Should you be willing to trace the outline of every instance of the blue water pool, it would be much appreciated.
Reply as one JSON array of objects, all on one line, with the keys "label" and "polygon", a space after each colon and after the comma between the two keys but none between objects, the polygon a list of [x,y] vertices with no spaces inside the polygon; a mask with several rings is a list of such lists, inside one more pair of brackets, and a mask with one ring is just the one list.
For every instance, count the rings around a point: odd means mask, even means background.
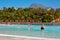
[{"label": "blue water pool", "polygon": [[[13,24],[9,25],[5,24],[0,24],[0,34],[11,34],[9,35],[13,34],[11,35],[16,35],[29,36],[38,37],[42,37],[55,38],[60,38],[60,25],[45,24],[44,27],[46,29],[42,30],[41,29],[41,25],[39,24],[30,24],[32,25],[24,24]],[[30,26],[30,29],[27,27]]]}]

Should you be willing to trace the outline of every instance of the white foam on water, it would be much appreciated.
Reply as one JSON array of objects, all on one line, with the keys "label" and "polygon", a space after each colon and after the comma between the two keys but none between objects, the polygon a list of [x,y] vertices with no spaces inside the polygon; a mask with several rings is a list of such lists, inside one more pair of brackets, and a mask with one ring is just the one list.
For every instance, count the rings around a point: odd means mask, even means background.
[{"label": "white foam on water", "polygon": [[34,37],[24,36],[12,35],[4,34],[0,34],[0,36],[4,36],[7,37],[5,36],[11,37],[15,37],[22,38],[33,39],[37,39],[41,40],[39,39],[50,40],[60,40],[60,39],[48,38],[46,38],[42,37],[44,38],[40,37]]}]

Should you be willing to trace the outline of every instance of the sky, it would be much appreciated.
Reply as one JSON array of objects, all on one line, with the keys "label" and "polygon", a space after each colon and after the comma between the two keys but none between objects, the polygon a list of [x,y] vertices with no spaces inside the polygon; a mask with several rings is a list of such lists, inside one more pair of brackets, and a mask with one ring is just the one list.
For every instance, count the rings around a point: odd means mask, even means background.
[{"label": "sky", "polygon": [[0,8],[7,7],[12,7],[12,6],[16,8],[20,8],[19,7],[23,8],[28,7],[32,4],[41,4],[47,7],[58,8],[60,8],[60,0],[0,0]]}]

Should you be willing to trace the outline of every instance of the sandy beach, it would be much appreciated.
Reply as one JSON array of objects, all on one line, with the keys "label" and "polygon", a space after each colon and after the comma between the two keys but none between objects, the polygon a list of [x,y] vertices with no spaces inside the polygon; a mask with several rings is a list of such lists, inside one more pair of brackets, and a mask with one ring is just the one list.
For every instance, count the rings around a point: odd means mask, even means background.
[{"label": "sandy beach", "polygon": [[10,35],[4,34],[0,34],[0,40],[60,40],[60,39],[59,39],[47,38],[35,37],[34,37],[22,36]]},{"label": "sandy beach", "polygon": [[60,39],[47,39],[49,38],[45,39],[35,39],[25,38],[13,37],[4,36],[0,36],[0,40],[60,40]]},{"label": "sandy beach", "polygon": [[38,40],[36,39],[31,39],[23,38],[11,37],[0,36],[0,40]]}]

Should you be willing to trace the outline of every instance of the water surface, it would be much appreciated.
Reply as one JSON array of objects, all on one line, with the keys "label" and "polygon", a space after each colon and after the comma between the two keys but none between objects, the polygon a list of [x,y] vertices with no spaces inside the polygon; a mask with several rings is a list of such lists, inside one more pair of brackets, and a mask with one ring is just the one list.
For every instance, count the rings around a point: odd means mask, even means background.
[{"label": "water surface", "polygon": [[[30,24],[32,25],[24,24],[13,24],[9,25],[5,24],[0,24],[0,34],[8,34],[12,35],[10,34],[15,35],[28,36],[38,37],[42,37],[55,38],[60,38],[60,25],[45,24],[44,26],[44,30],[41,30],[41,25],[39,24]],[[30,26],[30,29],[27,27]]]}]

